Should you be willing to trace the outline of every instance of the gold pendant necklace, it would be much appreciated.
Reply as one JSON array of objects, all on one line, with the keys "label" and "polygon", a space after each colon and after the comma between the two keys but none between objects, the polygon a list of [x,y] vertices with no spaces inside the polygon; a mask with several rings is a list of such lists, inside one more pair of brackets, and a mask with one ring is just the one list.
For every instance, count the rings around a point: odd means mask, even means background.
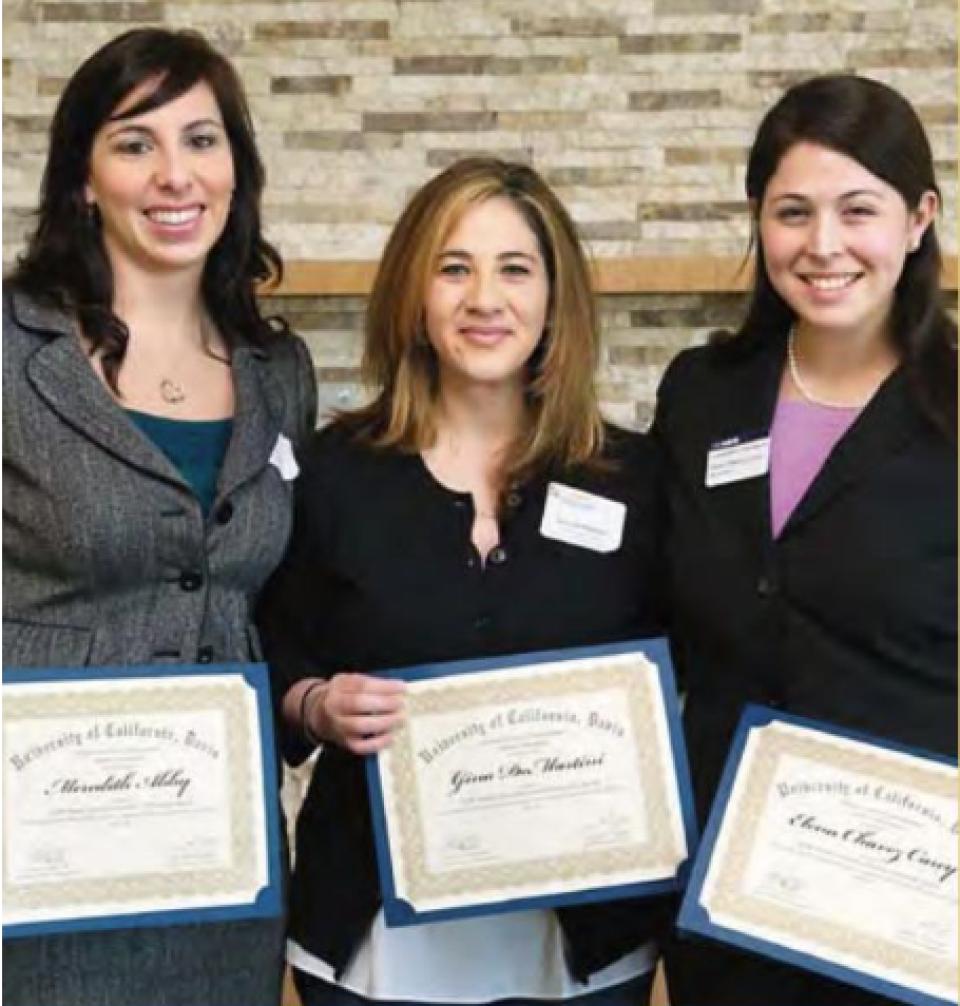
[{"label": "gold pendant necklace", "polygon": [[159,384],[159,391],[161,396],[164,401],[170,404],[179,404],[186,400],[186,395],[182,385],[168,378],[162,378]]},{"label": "gold pendant necklace", "polygon": [[[177,405],[186,401],[187,395],[183,384],[168,377],[164,377],[160,379],[158,387],[161,398],[168,404]],[[209,335],[207,321],[205,317],[201,315],[199,322],[199,342],[203,347],[209,344]]]}]

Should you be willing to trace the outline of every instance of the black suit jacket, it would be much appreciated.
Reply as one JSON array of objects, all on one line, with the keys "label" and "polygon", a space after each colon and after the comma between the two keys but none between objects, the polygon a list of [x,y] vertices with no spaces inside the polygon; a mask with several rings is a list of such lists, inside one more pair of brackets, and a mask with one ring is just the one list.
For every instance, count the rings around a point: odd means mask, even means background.
[{"label": "black suit jacket", "polygon": [[[784,362],[784,338],[747,354],[733,344],[685,351],[671,364],[660,388],[654,429],[666,470],[668,527],[667,546],[674,660],[687,695],[684,719],[699,818],[706,816],[742,705],[757,702],[940,752],[957,750],[957,449],[923,416],[902,370],[891,375],[833,451],[776,540],[772,539],[769,478],[764,476],[712,488],[704,486],[710,446],[732,437],[749,438],[769,432]],[[778,1003],[783,1006],[862,1006],[890,1001],[729,947],[673,941],[666,953],[671,1001],[678,1006],[710,1002],[722,1006]]]},{"label": "black suit jacket", "polygon": [[767,346],[746,355],[731,345],[685,351],[671,365],[660,387],[655,429],[667,470],[668,553],[674,656],[687,696],[685,719],[700,815],[706,813],[740,708],[751,700],[940,752],[956,751],[957,637],[957,450],[922,413],[902,369],[892,374],[835,448],[776,540],[771,535],[769,478],[764,476],[707,489],[704,480],[708,449],[720,440],[765,434],[770,428],[785,356],[785,339],[772,339]]}]

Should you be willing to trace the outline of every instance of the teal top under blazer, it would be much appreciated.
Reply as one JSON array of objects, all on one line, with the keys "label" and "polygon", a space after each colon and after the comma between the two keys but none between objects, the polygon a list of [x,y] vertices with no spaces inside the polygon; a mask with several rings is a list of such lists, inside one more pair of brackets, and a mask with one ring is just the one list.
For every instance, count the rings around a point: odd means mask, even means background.
[{"label": "teal top under blazer", "polygon": [[[314,373],[305,345],[296,337],[280,337],[265,350],[242,344],[231,353],[236,405],[233,426],[209,515],[182,474],[112,398],[87,362],[70,317],[8,290],[3,307],[3,446],[4,464],[3,660],[5,666],[80,666],[248,661],[262,657],[251,616],[259,591],[282,557],[290,531],[292,485],[269,460],[281,435],[297,446],[315,423],[316,393]],[[4,943],[3,1003],[18,1006],[278,1006],[280,994],[283,930],[281,919],[59,935]]]}]

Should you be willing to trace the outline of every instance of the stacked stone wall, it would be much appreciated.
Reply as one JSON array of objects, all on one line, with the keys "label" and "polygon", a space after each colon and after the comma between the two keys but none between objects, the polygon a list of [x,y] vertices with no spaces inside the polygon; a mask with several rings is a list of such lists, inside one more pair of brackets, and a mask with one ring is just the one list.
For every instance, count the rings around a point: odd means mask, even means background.
[{"label": "stacked stone wall", "polygon": [[[31,225],[50,115],[68,74],[98,45],[129,26],[149,24],[199,28],[232,58],[246,85],[270,179],[264,209],[269,234],[289,260],[373,260],[408,196],[431,175],[464,153],[488,152],[530,163],[543,173],[572,211],[594,257],[739,255],[745,251],[749,229],[743,194],[744,159],[759,118],[785,86],[818,72],[855,71],[895,85],[914,102],[929,131],[946,200],[941,229],[946,250],[956,252],[957,49],[955,0],[552,0],[297,0],[37,2],[6,0],[4,7],[4,261],[11,262]],[[603,297],[604,349],[599,385],[608,411],[623,422],[644,425],[661,368],[677,350],[738,317],[739,294],[721,292],[645,293]],[[316,358],[325,404],[356,402],[362,298],[313,296],[276,302],[306,334]]]}]

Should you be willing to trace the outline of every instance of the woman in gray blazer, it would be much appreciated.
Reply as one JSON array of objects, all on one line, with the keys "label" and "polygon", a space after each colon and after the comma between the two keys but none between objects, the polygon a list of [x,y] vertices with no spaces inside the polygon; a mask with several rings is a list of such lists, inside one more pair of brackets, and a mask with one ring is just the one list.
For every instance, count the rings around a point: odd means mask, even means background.
[{"label": "woman in gray blazer", "polygon": [[[250,613],[258,592],[280,559],[288,538],[294,448],[315,422],[315,379],[305,346],[281,322],[262,318],[255,297],[256,284],[280,273],[279,255],[261,236],[259,204],[264,178],[241,85],[230,65],[197,34],[150,29],[127,32],[97,51],[71,78],[54,115],[36,230],[8,283],[3,309],[4,550],[3,665],[24,667],[229,662],[261,659]],[[58,935],[11,941],[4,946],[3,1001],[29,1006],[266,1006],[280,999],[282,922],[272,920]]]}]

